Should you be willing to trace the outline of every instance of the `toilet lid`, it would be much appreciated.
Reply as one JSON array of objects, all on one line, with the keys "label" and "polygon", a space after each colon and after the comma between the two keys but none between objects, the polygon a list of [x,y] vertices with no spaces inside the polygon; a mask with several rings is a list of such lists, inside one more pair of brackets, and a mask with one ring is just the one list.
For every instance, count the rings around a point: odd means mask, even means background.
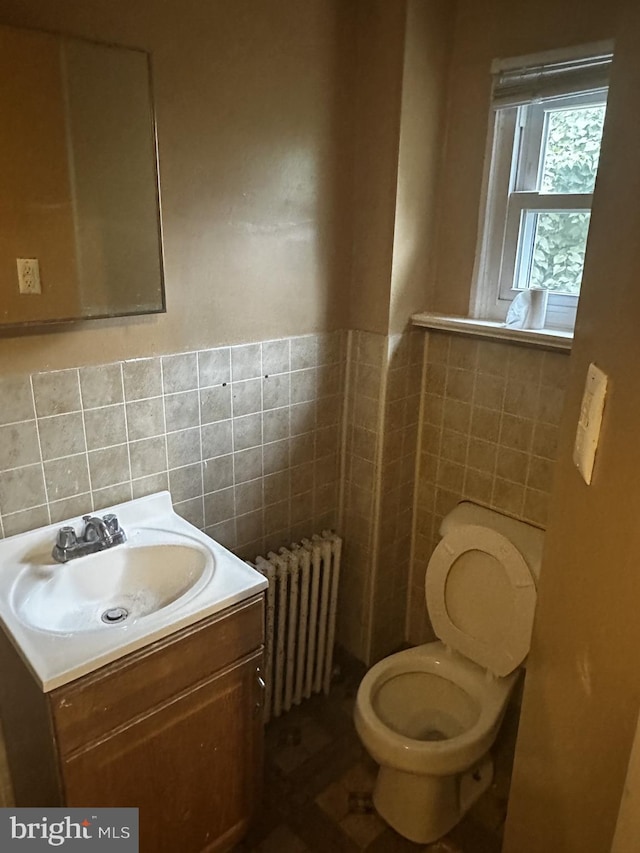
[{"label": "toilet lid", "polygon": [[476,525],[461,525],[444,537],[436,548],[429,563],[425,581],[427,607],[434,630],[442,641],[468,658],[499,676],[507,675],[520,665],[528,653],[536,601],[535,585],[527,564],[518,550],[506,537],[494,530]]}]

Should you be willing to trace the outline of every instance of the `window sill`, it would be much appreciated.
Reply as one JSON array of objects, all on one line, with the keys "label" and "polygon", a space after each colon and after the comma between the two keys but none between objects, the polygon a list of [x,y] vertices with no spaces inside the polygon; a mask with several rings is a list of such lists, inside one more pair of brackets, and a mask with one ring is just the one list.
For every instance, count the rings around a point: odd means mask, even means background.
[{"label": "window sill", "polygon": [[411,323],[415,326],[435,330],[496,340],[502,340],[549,350],[570,351],[572,346],[573,333],[549,329],[535,330],[529,330],[509,328],[500,322],[459,316],[452,316],[427,312],[415,314],[411,317]]}]

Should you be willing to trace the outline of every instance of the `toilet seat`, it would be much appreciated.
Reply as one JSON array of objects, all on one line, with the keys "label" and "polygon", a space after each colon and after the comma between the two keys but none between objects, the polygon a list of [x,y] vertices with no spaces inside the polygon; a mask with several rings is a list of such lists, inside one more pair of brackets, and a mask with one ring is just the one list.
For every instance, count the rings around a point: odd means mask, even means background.
[{"label": "toilet seat", "polygon": [[529,650],[536,600],[535,584],[528,566],[518,549],[502,534],[483,526],[468,524],[457,527],[444,537],[434,551],[426,574],[425,589],[428,612],[434,629],[440,640],[472,661],[498,676],[507,676],[521,664]]}]

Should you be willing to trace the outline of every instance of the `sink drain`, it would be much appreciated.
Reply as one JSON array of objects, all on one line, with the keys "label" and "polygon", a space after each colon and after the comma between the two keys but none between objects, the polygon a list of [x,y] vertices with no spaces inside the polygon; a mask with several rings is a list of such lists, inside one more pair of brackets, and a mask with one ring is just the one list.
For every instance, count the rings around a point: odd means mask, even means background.
[{"label": "sink drain", "polygon": [[106,610],[101,617],[102,621],[108,624],[115,624],[123,622],[128,618],[129,613],[124,607],[116,607]]}]

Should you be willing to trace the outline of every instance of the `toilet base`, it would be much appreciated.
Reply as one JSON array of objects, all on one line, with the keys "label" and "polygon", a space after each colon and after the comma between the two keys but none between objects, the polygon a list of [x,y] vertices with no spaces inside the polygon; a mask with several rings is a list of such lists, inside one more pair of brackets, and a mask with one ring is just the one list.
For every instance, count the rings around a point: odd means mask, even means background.
[{"label": "toilet base", "polygon": [[422,844],[430,843],[440,838],[455,826],[480,795],[486,791],[493,779],[493,762],[488,755],[463,775],[444,776],[416,775],[384,766],[380,767],[373,795],[373,801],[379,815],[399,834],[411,841]]}]

